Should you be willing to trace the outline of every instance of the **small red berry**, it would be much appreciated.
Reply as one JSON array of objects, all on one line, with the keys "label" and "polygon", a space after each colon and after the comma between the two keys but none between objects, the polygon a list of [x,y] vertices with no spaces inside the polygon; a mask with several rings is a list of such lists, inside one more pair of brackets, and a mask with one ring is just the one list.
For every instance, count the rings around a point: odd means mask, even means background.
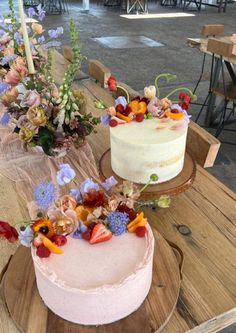
[{"label": "small red berry", "polygon": [[66,236],[62,235],[54,235],[51,239],[52,243],[53,242],[58,246],[62,246],[66,244],[67,243],[67,239]]},{"label": "small red berry", "polygon": [[43,245],[41,245],[38,247],[36,252],[37,256],[39,256],[41,258],[45,258],[49,257],[51,253],[49,249],[47,248],[42,244]]},{"label": "small red berry", "polygon": [[172,108],[171,113],[179,113],[179,110],[177,109],[173,109]]},{"label": "small red berry", "polygon": [[111,119],[109,122],[109,126],[111,127],[115,127],[119,124],[118,123],[115,119]]},{"label": "small red berry", "polygon": [[139,226],[139,228],[138,226],[136,230],[135,233],[136,231],[136,236],[141,237],[145,237],[145,235],[147,231],[145,227],[143,226]]},{"label": "small red berry", "polygon": [[117,106],[116,104],[115,110],[116,108],[116,112],[123,113],[124,111],[125,110],[123,105],[122,104],[118,104]]},{"label": "small red berry", "polygon": [[86,231],[82,234],[82,238],[87,241],[89,241],[91,237],[92,231],[93,230],[87,229],[87,231]]},{"label": "small red berry", "polygon": [[135,118],[137,122],[142,122],[144,119],[144,114],[142,113],[138,113],[137,115],[136,113],[136,118]]}]

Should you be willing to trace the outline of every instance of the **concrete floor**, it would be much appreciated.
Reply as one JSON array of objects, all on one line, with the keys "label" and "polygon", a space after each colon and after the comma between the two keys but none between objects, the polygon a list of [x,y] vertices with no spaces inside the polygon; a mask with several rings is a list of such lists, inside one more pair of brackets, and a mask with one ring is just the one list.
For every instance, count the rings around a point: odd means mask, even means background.
[{"label": "concrete floor", "polygon": [[[194,16],[166,18],[157,18],[145,19],[139,14],[140,19],[128,19],[119,16],[126,13],[116,7],[104,7],[102,1],[91,4],[89,13],[83,13],[81,2],[68,0],[69,14],[47,16],[44,24],[46,29],[58,26],[64,26],[65,32],[62,41],[64,45],[68,44],[68,30],[70,17],[74,19],[80,33],[82,52],[88,58],[98,59],[110,68],[119,81],[125,82],[136,90],[141,92],[144,86],[152,84],[157,74],[170,72],[177,75],[179,81],[170,85],[163,84],[163,94],[178,85],[193,88],[199,76],[202,60],[202,54],[194,49],[189,48],[186,44],[187,37],[200,37],[201,25],[208,24],[224,24],[226,36],[236,32],[236,2],[229,4],[226,13],[218,13],[216,8],[208,7],[200,12],[189,10],[185,12]],[[214,167],[207,170],[233,190],[236,191],[236,145],[222,144]],[[109,48],[96,41],[95,38],[114,36],[131,37],[126,43],[117,48]],[[149,2],[149,13],[183,13],[182,9],[167,7],[161,7],[158,2]],[[144,45],[138,48],[134,47],[134,41],[140,35],[165,45],[161,47],[150,47],[150,45]],[[199,102],[203,100],[207,93],[208,81],[202,81],[197,92]],[[224,132],[219,139],[228,140],[236,143],[236,131],[234,133]],[[6,13],[6,0],[0,0],[0,14]],[[190,112],[194,118],[200,107],[193,106]],[[231,333],[236,332],[236,325],[221,332]],[[210,59],[207,60],[206,73],[210,71]],[[87,72],[88,69],[85,61],[82,69]],[[235,123],[230,127],[236,130]]]}]

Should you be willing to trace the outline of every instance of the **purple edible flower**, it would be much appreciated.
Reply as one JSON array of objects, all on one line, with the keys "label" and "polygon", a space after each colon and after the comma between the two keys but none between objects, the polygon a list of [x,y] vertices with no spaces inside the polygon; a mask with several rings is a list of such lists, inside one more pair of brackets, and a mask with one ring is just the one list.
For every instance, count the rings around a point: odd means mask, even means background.
[{"label": "purple edible flower", "polygon": [[101,122],[103,125],[104,126],[108,126],[109,125],[110,117],[108,114],[105,114],[100,117]]},{"label": "purple edible flower", "polygon": [[54,29],[48,30],[48,34],[50,38],[58,38],[62,33],[63,35],[63,27],[58,27],[57,29],[53,30]]},{"label": "purple edible flower", "polygon": [[76,231],[73,233],[72,238],[78,239],[82,239],[82,234],[88,229],[86,225],[84,225],[80,220],[79,225]]},{"label": "purple edible flower", "polygon": [[62,164],[59,166],[60,170],[56,173],[58,174],[56,176],[58,184],[61,186],[63,186],[69,183],[74,179],[76,175],[75,171],[71,168],[69,164]]},{"label": "purple edible flower", "polygon": [[54,201],[55,200],[57,191],[55,185],[51,182],[42,182],[34,189],[33,196],[34,200],[40,209],[47,209]]},{"label": "purple edible flower", "polygon": [[34,237],[34,233],[30,226],[28,226],[23,230],[19,229],[19,240],[22,245],[28,247],[30,247]]},{"label": "purple edible flower", "polygon": [[44,45],[44,46],[46,49],[52,47],[60,47],[61,46],[61,42],[57,41],[51,41],[45,44]]},{"label": "purple edible flower", "polygon": [[127,228],[127,224],[129,223],[129,217],[127,213],[117,212],[111,212],[113,213],[109,214],[107,218],[108,226],[112,233],[116,236],[122,235],[122,234],[126,232]]},{"label": "purple edible flower", "polygon": [[101,184],[103,188],[107,191],[109,191],[111,187],[115,186],[118,182],[117,181],[113,176],[112,176],[108,178]]},{"label": "purple edible flower", "polygon": [[9,55],[8,55],[2,58],[1,62],[0,60],[0,65],[4,66],[5,65],[9,63],[11,61],[15,60],[17,57],[17,55],[13,54]]},{"label": "purple edible flower", "polygon": [[44,36],[40,36],[38,39],[38,43],[41,44],[43,44],[45,41],[45,37]]},{"label": "purple edible flower", "polygon": [[45,17],[46,11],[44,10],[43,9],[41,4],[40,3],[37,7],[37,13],[38,19],[39,21],[43,21],[43,20]]},{"label": "purple edible flower", "polygon": [[79,190],[77,189],[71,189],[70,191],[70,195],[78,202],[76,203],[80,203],[82,200],[81,194]]},{"label": "purple edible flower", "polygon": [[115,106],[117,106],[119,104],[121,104],[125,109],[127,105],[127,101],[125,97],[123,96],[119,96],[115,101]]},{"label": "purple edible flower", "polygon": [[1,118],[0,121],[0,125],[5,126],[7,126],[9,123],[11,119],[11,114],[7,112],[5,112]]},{"label": "purple edible flower", "polygon": [[28,9],[28,17],[31,18],[36,15],[35,9],[31,7]]},{"label": "purple edible flower", "polygon": [[22,45],[24,43],[22,35],[18,32],[15,32],[14,35],[14,40],[15,40],[17,44]]},{"label": "purple edible flower", "polygon": [[92,181],[94,180],[90,179],[88,179],[84,181],[80,186],[80,191],[83,197],[84,195],[84,194],[91,190],[96,190],[96,191],[100,189],[99,185],[96,183]]},{"label": "purple edible flower", "polygon": [[0,82],[0,96],[4,95],[11,87],[9,84],[2,82]]}]

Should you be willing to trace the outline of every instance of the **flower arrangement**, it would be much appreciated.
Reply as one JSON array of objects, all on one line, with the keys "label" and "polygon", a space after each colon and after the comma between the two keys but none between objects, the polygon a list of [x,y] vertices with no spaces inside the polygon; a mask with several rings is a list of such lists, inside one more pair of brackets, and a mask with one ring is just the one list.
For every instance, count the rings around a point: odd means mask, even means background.
[{"label": "flower arrangement", "polygon": [[[78,186],[75,179],[76,175],[74,170],[67,164],[62,164],[57,174],[57,187],[52,183],[43,182],[36,187],[33,194],[34,200],[38,208],[37,219],[19,222],[21,225],[18,231],[6,222],[0,221],[0,237],[7,239],[11,242],[19,240],[25,246],[35,246],[38,257],[47,258],[51,253],[60,254],[64,253],[61,248],[72,237],[81,241],[85,241],[92,245],[110,240],[113,237],[120,236],[127,232],[133,233],[139,237],[145,237],[147,220],[140,209],[144,203],[138,201],[140,194],[148,185],[147,183],[140,191],[135,184],[128,181],[118,184],[116,180],[113,176],[100,183],[95,182],[91,179],[86,180]],[[170,199],[168,196],[163,196],[158,199],[151,202],[150,204],[164,208],[169,207]],[[59,191],[58,186],[64,187],[69,184],[74,185],[66,195],[58,195]],[[157,175],[151,175],[150,181],[156,179]]]},{"label": "flower arrangement", "polygon": [[[29,73],[26,60],[24,46],[19,23],[15,17],[12,0],[9,0],[10,14],[10,25],[4,19],[0,17],[0,63],[2,67],[0,77],[0,125],[13,127],[13,132],[17,133],[24,144],[25,148],[37,146],[41,147],[44,153],[48,155],[56,155],[62,152],[66,152],[73,146],[78,147],[84,143],[85,137],[93,131],[96,124],[100,122],[99,118],[94,117],[90,114],[81,114],[80,111],[84,103],[84,96],[78,91],[72,90],[72,84],[76,72],[81,65],[83,57],[81,54],[77,30],[74,22],[70,21],[70,38],[72,46],[73,58],[64,75],[63,82],[60,87],[57,87],[53,79],[52,72],[52,66],[53,58],[51,49],[60,46],[60,42],[56,40],[63,32],[63,28],[59,27],[48,31],[48,37],[44,36],[44,30],[41,24],[33,22],[29,28],[30,42],[36,73],[33,75]],[[28,13],[29,17],[35,17],[42,20],[45,13],[40,5],[37,9],[29,8]],[[47,50],[47,57],[43,51]]]},{"label": "flower arrangement", "polygon": [[[196,100],[196,96],[187,88],[179,88],[175,89],[161,99],[160,94],[160,90],[158,82],[161,78],[165,78],[168,82],[177,78],[176,76],[171,74],[159,74],[155,80],[155,84],[144,88],[144,97],[137,96],[130,101],[129,98],[129,94],[124,87],[119,86],[119,88],[123,90],[126,96],[119,96],[115,101],[115,106],[107,107],[106,114],[101,117],[101,121],[104,126],[116,127],[117,125],[129,123],[132,121],[141,122],[146,119],[156,118],[161,129],[163,123],[168,124],[168,127],[172,129],[180,128],[187,125],[190,117],[187,113],[190,102]],[[116,91],[118,86],[115,77],[111,76],[107,81],[108,87],[112,92]],[[180,91],[178,100],[172,101],[168,98]],[[187,93],[183,92],[187,90]]]}]

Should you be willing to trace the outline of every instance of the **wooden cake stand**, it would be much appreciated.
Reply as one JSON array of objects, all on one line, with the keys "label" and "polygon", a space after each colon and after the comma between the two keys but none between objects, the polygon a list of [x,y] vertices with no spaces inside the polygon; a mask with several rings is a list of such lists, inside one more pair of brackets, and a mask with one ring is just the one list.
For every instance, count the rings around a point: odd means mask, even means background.
[{"label": "wooden cake stand", "polygon": [[[31,257],[30,249],[20,246],[10,261],[2,281],[1,293],[5,301],[6,306],[13,320],[20,331],[24,333],[31,333],[35,332],[46,333],[121,333],[143,333],[160,332],[170,318],[175,308],[179,293],[180,287],[180,275],[179,266],[174,253],[172,249],[164,238],[155,230],[153,230],[154,236],[156,241],[155,246],[152,286],[147,298],[142,305],[137,311],[125,318],[114,323],[100,326],[85,326],[74,324],[63,319],[54,314],[45,306],[38,293],[35,277],[34,269]],[[182,259],[182,256],[180,249],[180,255]]]},{"label": "wooden cake stand", "polygon": [[[196,174],[196,164],[190,154],[186,152],[185,155],[184,166],[182,172],[174,178],[168,181],[158,184],[149,185],[142,193],[140,199],[143,200],[152,200],[157,198],[163,195],[167,195],[174,196],[187,190],[192,184],[195,178]],[[124,179],[120,177],[112,170],[111,165],[111,153],[109,148],[102,156],[99,163],[99,168],[100,174],[103,179],[109,178],[110,176],[114,176],[118,182],[118,183],[122,183]],[[140,188],[144,185],[137,184]]]}]

